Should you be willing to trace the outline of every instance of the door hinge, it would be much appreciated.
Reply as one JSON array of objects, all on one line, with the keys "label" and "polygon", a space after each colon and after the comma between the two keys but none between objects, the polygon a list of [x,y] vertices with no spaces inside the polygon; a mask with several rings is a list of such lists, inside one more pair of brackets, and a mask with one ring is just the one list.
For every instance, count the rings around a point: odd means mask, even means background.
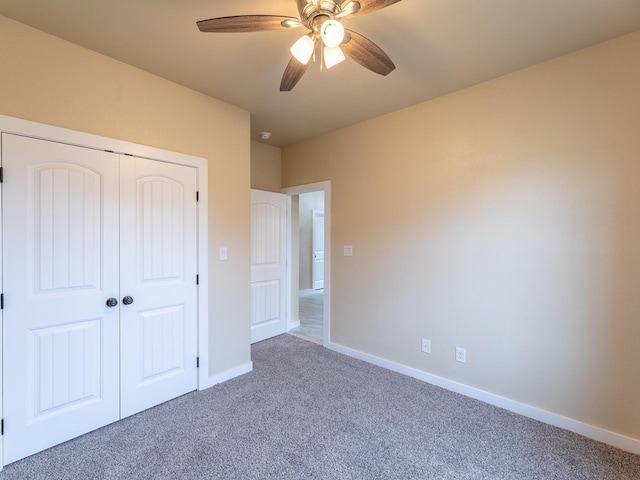
[{"label": "door hinge", "polygon": [[3,167],[0,167],[0,183],[3,183]]},{"label": "door hinge", "polygon": [[196,277],[196,285],[199,285],[199,274],[197,274]]},{"label": "door hinge", "polygon": [[196,368],[199,368],[199,362],[200,364],[199,360],[199,357],[197,357],[196,364]]},{"label": "door hinge", "polygon": [[1,419],[0,422],[0,435],[4,435],[4,419]]},{"label": "door hinge", "polygon": [[0,310],[4,309],[4,295],[2,292],[0,295]]},{"label": "door hinge", "polygon": [[197,191],[196,194],[196,202],[199,202],[199,191]]}]

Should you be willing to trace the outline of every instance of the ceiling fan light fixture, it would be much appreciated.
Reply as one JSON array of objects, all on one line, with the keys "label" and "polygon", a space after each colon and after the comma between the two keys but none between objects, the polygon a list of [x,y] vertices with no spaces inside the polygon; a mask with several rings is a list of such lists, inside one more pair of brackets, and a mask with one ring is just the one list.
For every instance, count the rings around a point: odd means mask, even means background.
[{"label": "ceiling fan light fixture", "polygon": [[304,35],[298,40],[293,45],[290,50],[293,56],[301,63],[305,65],[309,62],[313,53],[314,49],[314,41],[312,37],[308,35]]},{"label": "ceiling fan light fixture", "polygon": [[345,56],[340,47],[336,46],[337,47],[325,47],[323,52],[324,56],[324,63],[327,69],[331,68],[345,60]]},{"label": "ceiling fan light fixture", "polygon": [[345,54],[365,68],[384,77],[394,70],[395,66],[387,54],[369,39],[353,31],[345,29],[341,23],[341,19],[357,15],[361,15],[388,7],[402,0],[295,0],[298,12],[298,17],[275,15],[239,15],[218,17],[197,21],[197,27],[202,32],[256,32],[303,27],[308,30],[307,34],[298,39],[291,48],[291,57],[284,71],[280,84],[280,92],[290,92],[306,72],[311,62],[319,61],[321,71],[332,67],[345,60]]},{"label": "ceiling fan light fixture", "polygon": [[320,34],[323,42],[326,47],[330,48],[334,48],[339,46],[342,42],[344,38],[345,34],[344,28],[340,22],[336,20],[331,19],[323,23],[320,29]]}]

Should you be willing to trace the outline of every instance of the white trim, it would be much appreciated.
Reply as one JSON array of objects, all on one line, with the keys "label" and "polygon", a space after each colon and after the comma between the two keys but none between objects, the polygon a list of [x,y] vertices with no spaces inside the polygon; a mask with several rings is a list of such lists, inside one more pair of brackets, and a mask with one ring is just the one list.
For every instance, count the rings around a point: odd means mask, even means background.
[{"label": "white trim", "polygon": [[222,383],[237,377],[250,372],[253,370],[253,361],[248,362],[233,368],[212,376],[207,378],[206,381],[201,384],[201,388],[198,389],[202,390],[211,387],[217,384]]},{"label": "white trim", "polygon": [[209,312],[208,308],[209,290],[208,272],[209,264],[208,254],[209,250],[208,237],[208,162],[203,158],[201,163],[197,168],[197,177],[199,197],[198,206],[198,273],[199,277],[198,294],[198,356],[199,360],[198,379],[198,391],[203,389],[209,375]]},{"label": "white trim", "polygon": [[292,226],[291,217],[292,213],[291,197],[287,195],[286,202],[286,242],[287,246],[286,253],[287,256],[286,261],[286,314],[286,325],[285,332],[288,332],[291,328],[295,328],[292,325],[292,299],[291,293],[292,289],[291,284],[291,260],[292,238]]},{"label": "white trim", "polygon": [[[4,183],[0,183],[0,292],[4,292],[3,279],[3,225],[4,221],[3,217],[3,199],[4,195],[3,188]],[[3,367],[3,359],[4,355],[0,353],[0,418],[4,420],[4,408]],[[0,471],[3,471],[4,461],[4,436],[0,436]],[[4,325],[3,314],[3,310],[0,310],[0,352],[2,352],[3,338],[3,334],[2,334]],[[2,148],[1,135],[0,137],[0,167],[3,167],[2,158]],[[2,118],[0,118],[0,125],[2,125]]]},{"label": "white trim", "polygon": [[413,368],[334,343],[329,343],[326,347],[337,352],[425,382],[510,411],[581,435],[635,454],[640,454],[640,440],[616,433],[538,408],[522,403],[485,391]]},{"label": "white trim", "polygon": [[286,275],[286,332],[292,329],[300,326],[299,314],[298,314],[294,320],[294,310],[299,313],[297,309],[293,309],[293,299],[292,270],[292,250],[293,246],[292,225],[292,205],[291,196],[287,194],[286,202],[287,206],[286,223],[286,245],[287,243]]},{"label": "white trim", "polygon": [[118,154],[127,154],[143,158],[187,165],[199,168],[207,165],[207,160],[203,158],[125,141],[68,129],[0,115],[0,132],[25,136],[92,149],[108,150]]},{"label": "white trim", "polygon": [[300,327],[300,320],[296,320],[298,321],[293,321],[288,324],[288,328],[287,331],[291,330],[292,329]]},{"label": "white trim", "polygon": [[[325,275],[324,292],[323,315],[323,345],[327,348],[330,344],[330,325],[331,285],[331,180],[282,188],[281,192],[290,196],[319,191],[324,191],[325,233],[324,231],[325,245]],[[291,296],[299,293],[292,291],[290,267],[288,270],[288,283]],[[290,249],[287,256],[291,256]],[[292,265],[289,260],[288,265]],[[288,221],[290,224],[290,215]]]}]

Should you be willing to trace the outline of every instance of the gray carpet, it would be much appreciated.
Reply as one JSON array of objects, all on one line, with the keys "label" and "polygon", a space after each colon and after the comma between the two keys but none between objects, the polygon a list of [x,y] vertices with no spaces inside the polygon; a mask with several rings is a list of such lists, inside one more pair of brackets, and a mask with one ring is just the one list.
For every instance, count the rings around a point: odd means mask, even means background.
[{"label": "gray carpet", "polygon": [[288,334],[253,345],[254,372],[201,392],[195,392],[10,465],[0,475],[0,479],[552,479],[640,479],[640,457],[582,437],[336,353]]}]

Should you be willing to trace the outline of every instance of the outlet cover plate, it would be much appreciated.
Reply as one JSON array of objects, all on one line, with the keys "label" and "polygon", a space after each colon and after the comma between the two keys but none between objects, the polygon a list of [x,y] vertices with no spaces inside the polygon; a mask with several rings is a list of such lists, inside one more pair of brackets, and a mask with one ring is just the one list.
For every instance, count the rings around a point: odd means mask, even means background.
[{"label": "outlet cover plate", "polygon": [[466,349],[460,347],[456,347],[455,353],[455,357],[456,361],[463,363],[466,363]]},{"label": "outlet cover plate", "polygon": [[426,339],[422,339],[422,347],[421,345],[422,352],[427,353],[431,353],[431,344],[430,340]]}]

